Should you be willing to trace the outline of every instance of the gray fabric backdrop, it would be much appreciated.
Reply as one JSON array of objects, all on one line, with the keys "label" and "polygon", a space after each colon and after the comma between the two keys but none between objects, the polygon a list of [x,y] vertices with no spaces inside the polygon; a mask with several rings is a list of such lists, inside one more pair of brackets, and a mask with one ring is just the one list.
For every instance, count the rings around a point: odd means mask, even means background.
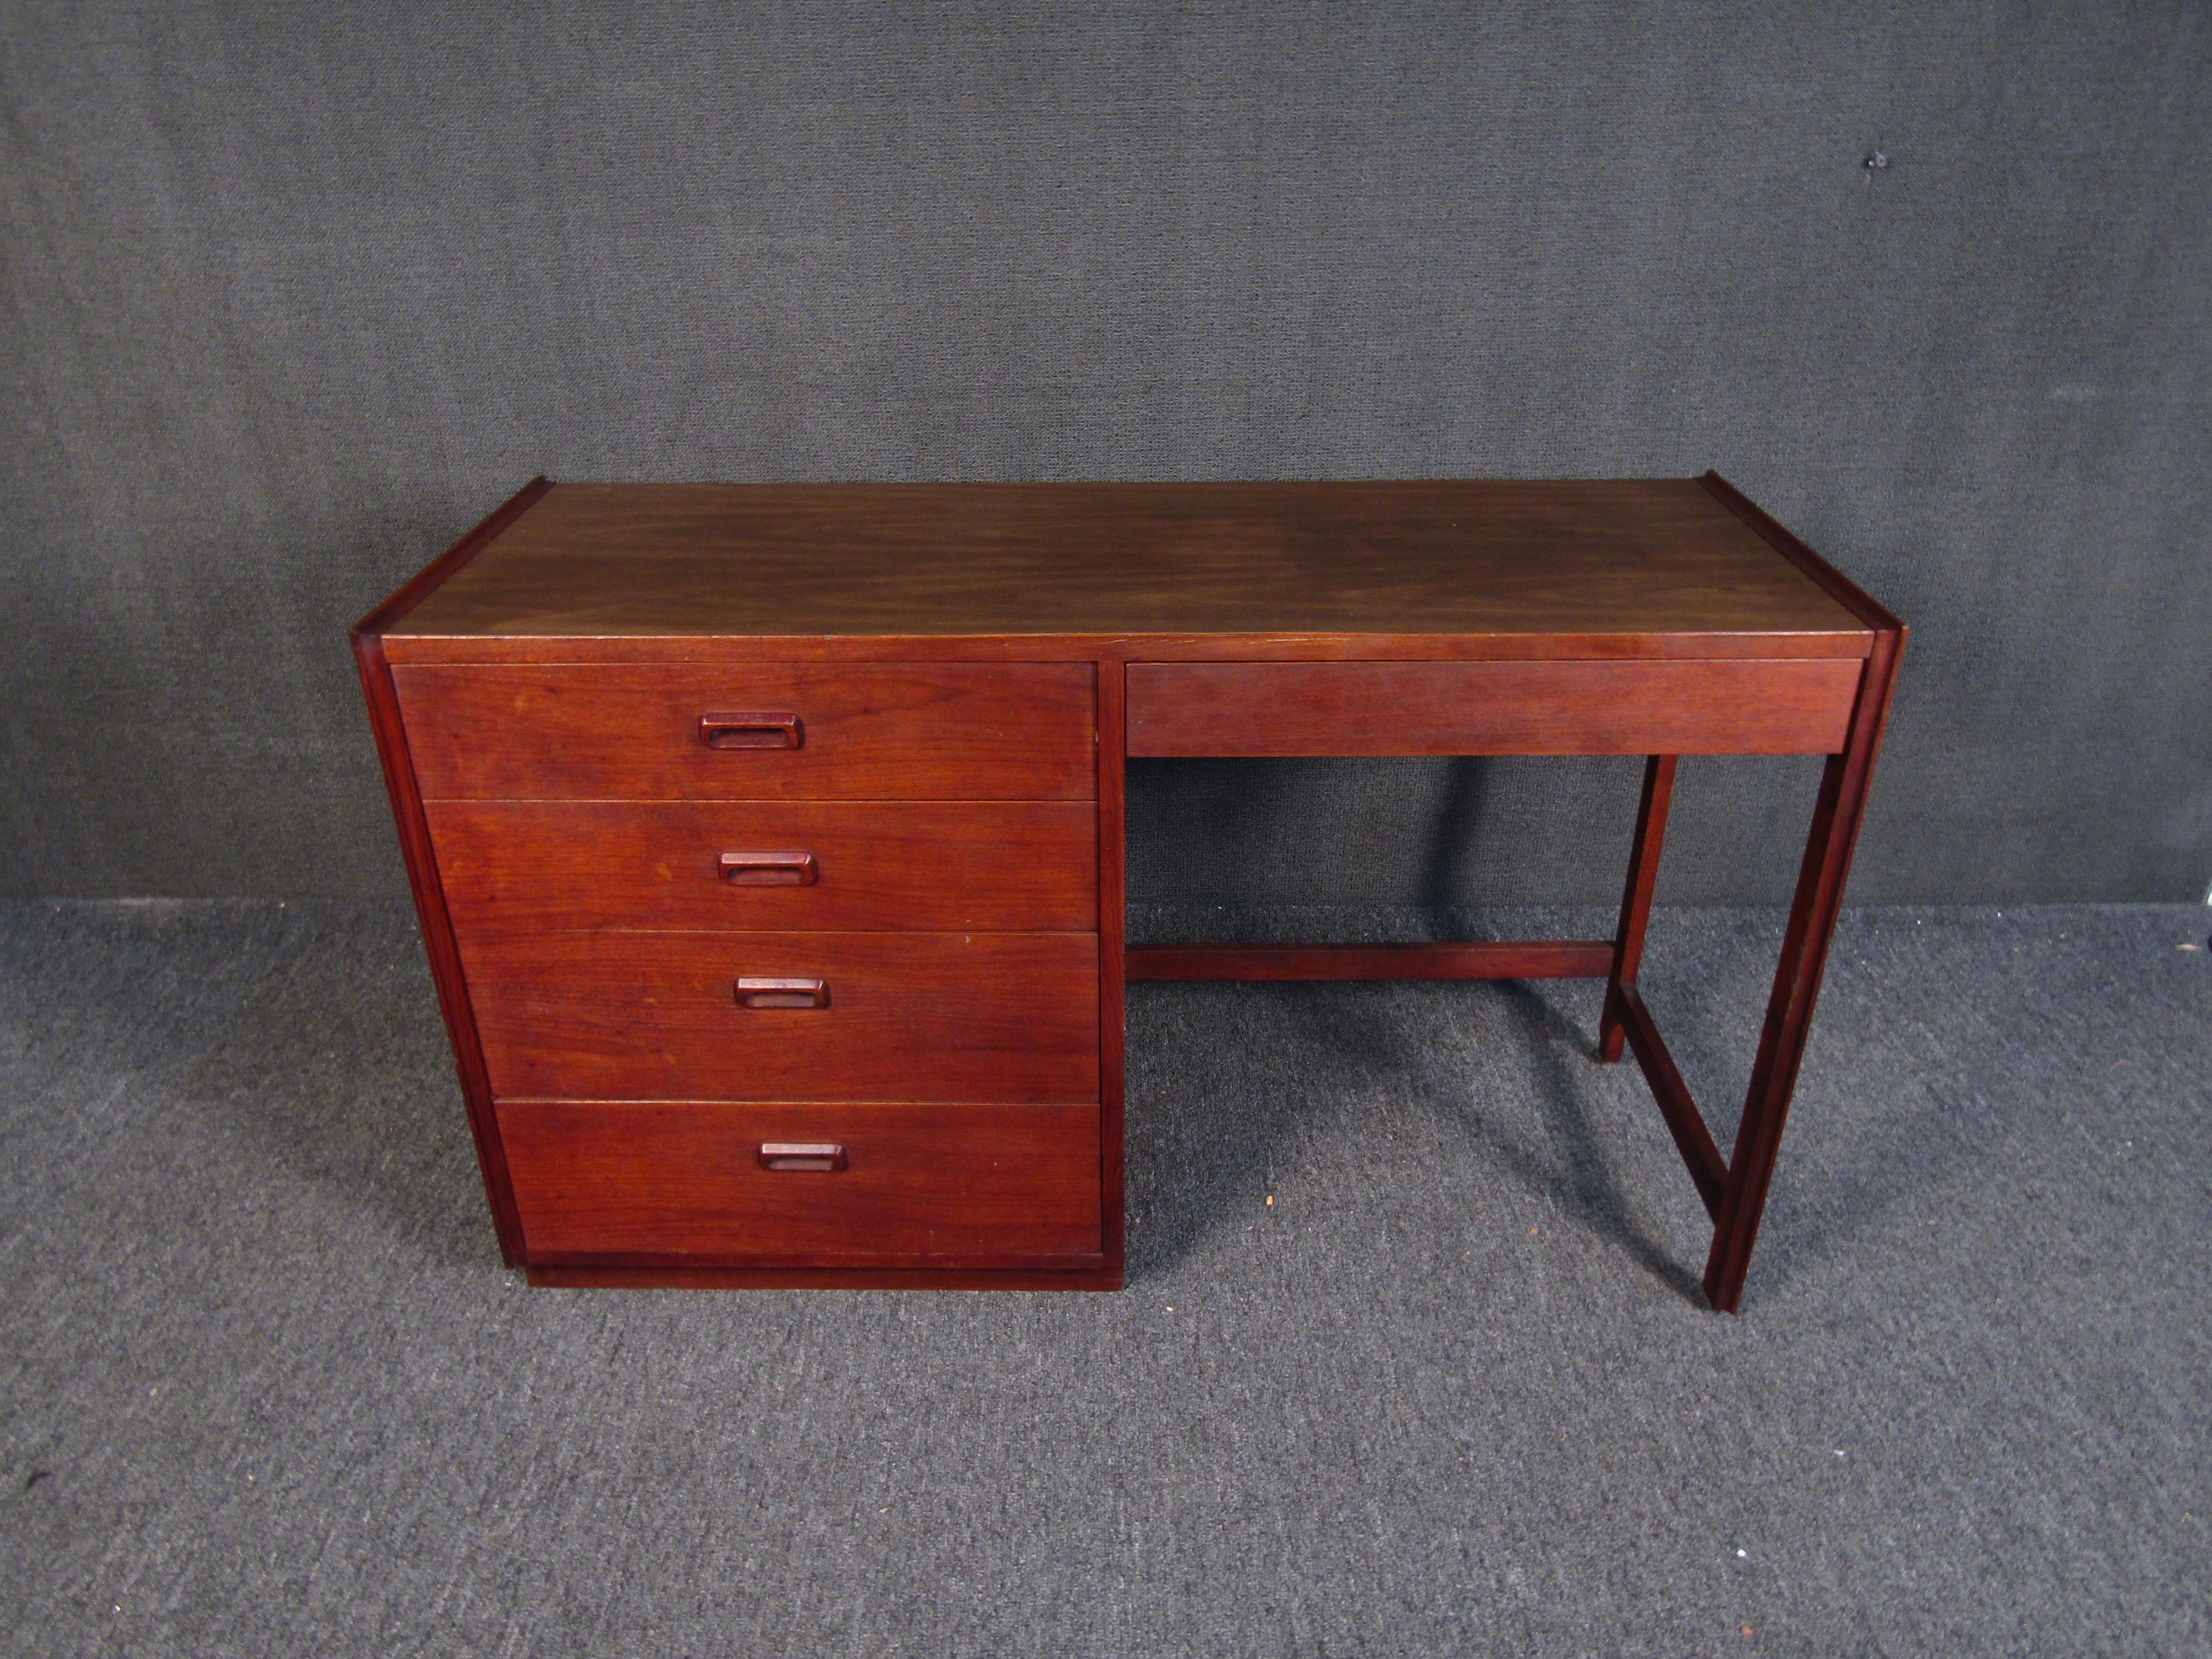
[{"label": "gray fabric backdrop", "polygon": [[[9,7],[3,18],[0,689],[6,701],[0,882],[19,893],[393,895],[403,881],[343,641],[345,625],[524,479],[1685,474],[1716,465],[1909,618],[1916,631],[1854,891],[1863,901],[2194,898],[2212,878],[2212,470],[2207,441],[2212,198],[2204,175],[2212,9],[2199,6],[1527,6],[1485,12],[1272,8],[580,8],[198,7]],[[1588,900],[1613,890],[1636,781],[1634,763],[1146,765],[1133,791],[1133,896],[1193,902]],[[1784,895],[1813,788],[1803,764],[1738,761],[1688,767],[1662,901],[1766,901]]]}]

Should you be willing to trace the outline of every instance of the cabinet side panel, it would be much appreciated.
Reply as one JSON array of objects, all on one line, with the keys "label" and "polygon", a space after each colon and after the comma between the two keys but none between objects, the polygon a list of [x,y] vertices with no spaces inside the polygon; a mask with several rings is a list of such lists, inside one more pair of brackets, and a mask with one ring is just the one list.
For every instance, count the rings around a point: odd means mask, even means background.
[{"label": "cabinet side panel", "polygon": [[378,635],[363,632],[354,636],[356,659],[439,1001],[455,1056],[457,1072],[503,1258],[509,1267],[522,1262],[522,1237],[481,1046],[457,943],[442,890],[399,705]]},{"label": "cabinet side panel", "polygon": [[1125,1247],[1126,836],[1126,790],[1125,662],[1107,659],[1097,663],[1097,855],[1102,1208],[1103,1245],[1107,1262],[1117,1275],[1123,1266]]}]

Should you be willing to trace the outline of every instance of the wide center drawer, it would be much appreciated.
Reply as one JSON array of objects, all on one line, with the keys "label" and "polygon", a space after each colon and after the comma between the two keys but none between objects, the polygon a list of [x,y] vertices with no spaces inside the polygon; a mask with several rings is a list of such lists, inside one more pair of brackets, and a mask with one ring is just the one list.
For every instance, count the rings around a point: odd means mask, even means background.
[{"label": "wide center drawer", "polygon": [[1836,753],[1843,749],[1866,664],[1859,657],[1670,660],[1211,662],[1131,663],[1126,671],[1127,752],[1133,757],[1254,757]]},{"label": "wide center drawer", "polygon": [[416,771],[424,799],[1083,799],[1095,797],[1094,675],[1090,664],[746,665],[670,666],[564,665],[397,665],[392,671]]},{"label": "wide center drawer", "polygon": [[1096,935],[1085,933],[569,933],[463,937],[465,975],[495,1095],[601,1099],[1094,1102],[1099,1097],[1098,957]]},{"label": "wide center drawer", "polygon": [[677,929],[1085,932],[1096,928],[1097,823],[1094,807],[1083,802],[638,802],[434,801],[426,806],[443,890],[455,924],[465,930]]},{"label": "wide center drawer", "polygon": [[1034,1107],[1016,1111],[969,1104],[916,1106],[731,1105],[684,1102],[596,1103],[508,1099],[497,1107],[500,1129],[531,1260],[622,1255],[668,1262],[691,1257],[777,1264],[1073,1265],[1102,1252],[1099,1111],[1096,1104]]}]

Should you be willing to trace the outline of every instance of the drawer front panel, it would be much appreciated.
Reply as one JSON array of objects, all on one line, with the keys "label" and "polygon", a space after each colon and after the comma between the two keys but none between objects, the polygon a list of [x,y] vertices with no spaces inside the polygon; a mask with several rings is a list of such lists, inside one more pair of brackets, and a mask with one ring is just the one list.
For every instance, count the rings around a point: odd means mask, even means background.
[{"label": "drawer front panel", "polygon": [[598,1099],[1084,1103],[1099,1099],[1097,939],[1091,934],[567,933],[464,937],[463,962],[494,1093],[504,1096]]},{"label": "drawer front panel", "polygon": [[1844,746],[1864,662],[1847,658],[1667,661],[1537,661],[1129,664],[1127,672],[1127,752],[1133,756],[1310,756],[1558,754],[1838,753]]},{"label": "drawer front panel", "polygon": [[1007,1266],[1097,1259],[1102,1252],[1099,1115],[1096,1104],[1009,1108],[969,1104],[860,1106],[505,1100],[498,1106],[500,1128],[532,1261],[583,1255],[763,1263]]},{"label": "drawer front panel", "polygon": [[392,671],[416,772],[424,798],[544,799],[1085,799],[1095,796],[1093,673],[1089,664],[661,666],[528,665],[398,666]]},{"label": "drawer front panel", "polygon": [[441,882],[455,923],[465,930],[672,929],[1085,932],[1097,927],[1097,822],[1089,803],[539,802],[439,801],[427,807]]}]

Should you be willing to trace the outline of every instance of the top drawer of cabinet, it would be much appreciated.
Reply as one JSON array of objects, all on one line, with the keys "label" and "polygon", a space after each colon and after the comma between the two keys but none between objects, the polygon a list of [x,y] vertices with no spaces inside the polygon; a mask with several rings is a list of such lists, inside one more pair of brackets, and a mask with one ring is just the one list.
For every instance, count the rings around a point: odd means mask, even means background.
[{"label": "top drawer of cabinet", "polygon": [[393,675],[415,770],[423,798],[544,799],[1085,799],[1095,796],[1094,674],[1090,664],[654,665],[395,665]]}]

